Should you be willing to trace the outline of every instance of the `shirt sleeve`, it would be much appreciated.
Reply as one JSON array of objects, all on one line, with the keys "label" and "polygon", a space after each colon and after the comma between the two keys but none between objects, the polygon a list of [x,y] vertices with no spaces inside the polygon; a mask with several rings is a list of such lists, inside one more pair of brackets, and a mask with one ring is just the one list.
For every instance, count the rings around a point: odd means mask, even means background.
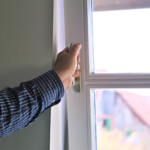
[{"label": "shirt sleeve", "polygon": [[59,103],[61,98],[64,94],[64,88],[62,83],[60,79],[56,73],[52,70],[30,81],[21,83],[19,87],[11,88],[6,88],[0,92],[0,138],[5,136],[13,132],[21,129],[30,124],[34,121],[47,109],[52,106]]}]

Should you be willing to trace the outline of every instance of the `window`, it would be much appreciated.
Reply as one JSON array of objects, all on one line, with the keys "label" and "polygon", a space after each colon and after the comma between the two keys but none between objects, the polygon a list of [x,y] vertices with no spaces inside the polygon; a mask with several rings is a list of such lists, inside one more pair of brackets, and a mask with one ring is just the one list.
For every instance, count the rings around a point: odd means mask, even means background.
[{"label": "window", "polygon": [[149,8],[145,9],[136,9],[126,10],[104,11],[93,11],[93,29],[94,37],[93,35],[94,41],[94,68],[93,72],[98,73],[150,73],[149,63],[150,65],[149,52],[150,46],[149,42],[150,34],[150,24],[149,17],[150,9]]},{"label": "window", "polygon": [[[127,33],[128,44],[123,43],[126,47],[115,45],[117,40],[123,41],[118,38],[119,32],[116,39],[112,34],[116,33],[111,29],[116,30],[116,20],[113,24],[110,28],[110,24],[105,25],[104,20],[99,32],[107,33],[105,32],[109,31],[106,35],[111,34],[108,41],[103,41],[108,38],[103,38],[104,34],[100,36],[96,43],[95,35],[99,33],[94,26],[98,23],[94,24],[97,19],[93,18],[99,13],[101,14],[101,20],[108,16],[109,16],[108,22],[112,18],[117,20],[118,15],[117,10],[122,16],[134,12],[133,16],[139,15],[140,14],[149,12],[149,9],[140,9],[146,6],[146,1],[143,2],[139,0],[137,5],[131,5],[137,10],[128,10],[130,5],[124,1],[120,4],[114,4],[115,1],[109,0],[109,5],[105,6],[103,0],[101,5],[98,5],[99,0],[94,0],[94,8],[97,12],[93,13],[92,6],[93,4],[91,0],[71,0],[65,2],[65,24],[66,46],[69,43],[81,42],[83,46],[81,50],[81,64],[82,86],[82,93],[74,93],[70,90],[67,91],[68,122],[69,138],[69,149],[74,150],[78,149],[83,150],[102,150],[98,149],[100,145],[97,141],[100,136],[96,133],[103,129],[110,132],[118,127],[125,128],[120,122],[115,120],[121,120],[122,116],[126,116],[127,123],[133,124],[133,115],[135,120],[140,122],[144,126],[140,126],[138,133],[145,133],[149,132],[147,123],[143,121],[139,114],[135,116],[135,113],[131,107],[127,107],[127,101],[135,103],[134,99],[129,98],[125,101],[123,98],[121,99],[118,91],[134,93],[139,92],[140,96],[145,93],[149,93],[150,89],[150,73],[148,63],[148,38],[149,29],[145,27],[142,31],[140,31],[143,38],[139,37],[139,41],[145,39],[144,44],[138,42],[139,45],[136,48],[139,48],[138,55],[134,48],[135,44],[134,40],[129,40],[130,38],[134,38],[134,31],[130,37],[128,32],[122,32],[121,36]],[[117,113],[119,107],[121,102],[124,104],[124,110],[117,116],[112,113],[100,113],[96,117],[96,112],[99,111],[96,104],[96,95],[97,91],[102,92],[106,91],[114,93],[120,98],[119,104],[117,105],[112,105],[112,111]],[[125,137],[130,137],[134,131],[127,126],[129,129],[125,130]],[[132,53],[128,59],[128,61],[125,60],[125,52]],[[141,17],[141,18],[145,24],[149,20]],[[100,50],[96,50],[95,45],[100,48]],[[148,32],[142,32],[146,29]],[[110,59],[105,57],[109,55]],[[122,26],[123,21],[119,24]],[[140,67],[136,66],[137,62]],[[100,8],[102,12],[98,12]],[[110,13],[114,17],[110,17]],[[128,22],[127,18],[124,22]],[[137,60],[141,59],[141,63]],[[100,128],[97,124],[101,124]],[[110,51],[110,45],[112,48]],[[147,109],[149,113],[149,108],[147,108]],[[116,57],[118,54],[119,58]],[[116,99],[113,99],[114,100],[116,103]]]},{"label": "window", "polygon": [[109,150],[122,150],[126,149],[128,150],[133,149],[131,150],[144,149],[149,149],[150,147],[150,121],[149,117],[150,111],[150,89],[132,89],[126,88],[128,89],[94,89],[93,91],[95,96],[96,108],[97,139],[97,149],[100,150],[104,150],[102,149]]}]

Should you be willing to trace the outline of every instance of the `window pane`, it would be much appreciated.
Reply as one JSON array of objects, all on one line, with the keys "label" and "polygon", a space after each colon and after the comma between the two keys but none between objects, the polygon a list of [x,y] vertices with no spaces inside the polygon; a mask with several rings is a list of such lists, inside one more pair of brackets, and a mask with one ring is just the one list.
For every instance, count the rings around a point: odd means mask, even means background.
[{"label": "window pane", "polygon": [[150,73],[150,60],[149,56],[150,48],[150,41],[149,43],[150,35],[150,23],[149,19],[150,9],[134,9],[132,10],[128,10],[106,11],[97,11],[93,12],[93,27],[94,49],[94,67],[95,65],[94,72],[97,73]]},{"label": "window pane", "polygon": [[149,118],[150,110],[150,90],[144,89],[106,89],[108,90],[95,89],[94,91],[95,95],[96,107],[97,132],[97,150],[146,150],[150,149],[150,116]]}]

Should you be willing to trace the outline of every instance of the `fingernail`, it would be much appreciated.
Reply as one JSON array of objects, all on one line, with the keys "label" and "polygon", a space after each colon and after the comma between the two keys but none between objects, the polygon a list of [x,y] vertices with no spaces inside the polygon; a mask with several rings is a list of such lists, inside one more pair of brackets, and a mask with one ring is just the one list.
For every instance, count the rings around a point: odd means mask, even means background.
[{"label": "fingernail", "polygon": [[82,46],[80,43],[79,43],[76,44],[78,45],[81,50]]},{"label": "fingernail", "polygon": [[81,43],[75,43],[79,46],[81,46]]},{"label": "fingernail", "polygon": [[80,47],[80,51],[82,47],[82,46],[81,44]]}]

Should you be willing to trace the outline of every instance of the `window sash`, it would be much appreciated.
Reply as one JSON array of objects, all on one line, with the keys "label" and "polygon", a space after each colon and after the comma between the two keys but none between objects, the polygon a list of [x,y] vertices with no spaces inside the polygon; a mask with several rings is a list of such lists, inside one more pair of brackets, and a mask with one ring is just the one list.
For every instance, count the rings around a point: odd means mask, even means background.
[{"label": "window sash", "polygon": [[67,90],[67,101],[68,123],[69,145],[69,149],[73,150],[77,149],[88,150],[95,150],[96,148],[95,137],[94,124],[91,123],[94,121],[94,116],[90,116],[94,110],[94,102],[90,100],[92,99],[90,92],[92,88],[103,88],[101,89],[108,88],[150,88],[150,79],[149,74],[142,74],[138,77],[132,76],[127,77],[127,75],[116,75],[114,76],[110,74],[107,75],[103,74],[101,75],[97,74],[93,74],[91,69],[93,64],[92,62],[93,60],[92,51],[89,51],[93,48],[92,39],[92,25],[91,21],[92,17],[92,0],[70,0],[68,1],[64,1],[65,21],[65,32],[66,46],[68,46],[68,43],[74,42],[72,43],[81,42],[82,44],[82,48],[80,53],[81,61],[80,65],[81,67],[81,73],[82,77],[81,79],[82,93],[72,93],[71,89]]},{"label": "window sash", "polygon": [[[133,82],[135,83],[137,81],[145,83],[145,81],[146,79],[149,84],[150,77],[150,73],[120,73],[116,74],[110,73],[104,73],[98,74],[93,73],[94,63],[93,64],[94,60],[93,51],[92,51],[94,46],[93,45],[93,35],[92,30],[93,32],[93,26],[91,22],[92,19],[93,21],[93,14],[92,16],[93,11],[93,7],[92,0],[86,0],[88,1],[84,1],[84,21],[85,37],[85,50],[86,48],[85,57],[85,68],[86,68],[85,72],[86,80],[99,79],[113,79],[117,80],[118,78],[118,82],[122,80],[128,80],[128,82],[132,80],[131,84]],[[148,0],[147,1],[150,5],[150,1]],[[145,0],[143,3],[145,2],[146,4]],[[100,0],[95,0],[98,1]],[[134,0],[130,0],[132,1]],[[140,1],[142,0],[138,0]]]},{"label": "window sash", "polygon": [[[95,142],[97,136],[96,133],[97,133],[96,130],[96,119],[95,121],[96,115],[95,110],[96,108],[94,107],[95,103],[95,101],[93,101],[92,93],[93,89],[97,89],[96,88],[104,90],[105,89],[112,89],[131,88],[129,89],[135,88],[133,89],[137,88],[137,86],[138,85],[100,85],[90,84],[92,85],[87,85],[86,88],[86,94],[87,110],[88,110],[87,113],[88,130],[88,147],[92,150],[96,150],[97,144],[97,142]],[[138,87],[138,88],[150,88],[150,86],[141,85],[139,86]]]}]

